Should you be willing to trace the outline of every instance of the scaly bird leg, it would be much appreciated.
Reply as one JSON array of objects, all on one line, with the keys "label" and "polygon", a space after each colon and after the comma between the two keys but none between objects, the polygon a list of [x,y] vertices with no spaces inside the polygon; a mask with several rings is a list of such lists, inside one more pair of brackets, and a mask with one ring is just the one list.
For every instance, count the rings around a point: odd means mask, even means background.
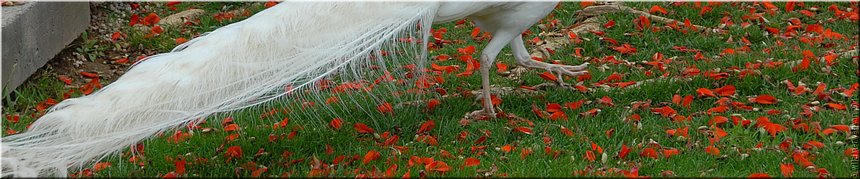
[{"label": "scaly bird leg", "polygon": [[484,115],[491,117],[496,117],[496,112],[491,99],[490,72],[496,57],[501,50],[509,42],[517,35],[520,35],[514,31],[498,31],[486,46],[482,50],[482,54],[480,60],[481,65],[479,69],[481,74],[482,82],[482,94],[481,92],[483,111]]},{"label": "scaly bird leg", "polygon": [[491,117],[495,117],[496,113],[495,114],[495,109],[492,103],[491,96],[490,76],[490,68],[489,68],[494,60],[489,57],[485,54],[482,54],[481,59],[481,64],[480,71],[482,79],[482,92],[481,94],[482,98],[483,112],[487,115]]}]

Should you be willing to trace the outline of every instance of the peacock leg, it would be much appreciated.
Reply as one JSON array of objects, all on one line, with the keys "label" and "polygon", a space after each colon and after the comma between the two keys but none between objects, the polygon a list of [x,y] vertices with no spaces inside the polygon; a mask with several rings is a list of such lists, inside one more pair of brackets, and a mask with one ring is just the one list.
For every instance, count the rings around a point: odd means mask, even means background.
[{"label": "peacock leg", "polygon": [[500,30],[495,33],[493,37],[487,45],[483,48],[482,53],[480,60],[480,71],[482,79],[482,91],[481,96],[484,115],[491,117],[495,117],[496,113],[491,98],[490,71],[491,67],[492,67],[496,57],[501,50],[503,48],[515,37],[519,35],[519,33],[514,31],[508,31]]},{"label": "peacock leg", "polygon": [[[482,80],[482,91],[480,95],[482,99],[483,113],[491,117],[496,117],[495,109],[491,99],[490,70],[499,52],[507,45],[511,43],[523,33],[527,29],[539,21],[549,13],[557,4],[557,2],[548,2],[544,3],[524,3],[510,4],[510,6],[499,6],[487,11],[469,17],[482,31],[491,32],[493,36],[489,43],[482,50],[480,69]],[[518,42],[521,51],[526,52],[521,39]],[[585,73],[580,73],[572,72],[571,75],[580,75]],[[474,111],[470,116],[476,113]],[[583,67],[577,69],[585,69]]]}]

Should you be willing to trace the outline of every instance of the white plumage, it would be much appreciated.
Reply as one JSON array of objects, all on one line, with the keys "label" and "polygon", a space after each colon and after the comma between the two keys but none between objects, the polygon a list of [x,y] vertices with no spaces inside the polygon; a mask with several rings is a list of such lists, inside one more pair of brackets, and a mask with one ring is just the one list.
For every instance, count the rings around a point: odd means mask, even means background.
[{"label": "white plumage", "polygon": [[[530,60],[520,37],[520,33],[546,15],[557,2],[399,2],[285,2],[261,12],[245,20],[218,29],[175,48],[172,52],[152,56],[136,64],[115,82],[90,95],[66,100],[56,105],[46,114],[33,123],[26,132],[2,138],[2,176],[66,176],[69,168],[78,169],[148,138],[157,133],[168,131],[212,114],[245,108],[281,97],[288,92],[284,87],[291,86],[290,91],[314,86],[319,79],[338,72],[348,66],[352,68],[370,63],[383,50],[405,50],[417,55],[419,62],[426,59],[426,44],[429,34],[431,23],[446,22],[470,17],[483,30],[493,33],[494,37],[481,53],[483,88],[489,90],[489,68],[499,51],[507,44],[511,44],[517,60],[521,65],[546,69],[565,75],[580,75],[585,66],[570,66],[552,65]],[[405,46],[396,40],[402,37],[421,39]],[[493,114],[493,106],[485,106],[485,111]]]}]

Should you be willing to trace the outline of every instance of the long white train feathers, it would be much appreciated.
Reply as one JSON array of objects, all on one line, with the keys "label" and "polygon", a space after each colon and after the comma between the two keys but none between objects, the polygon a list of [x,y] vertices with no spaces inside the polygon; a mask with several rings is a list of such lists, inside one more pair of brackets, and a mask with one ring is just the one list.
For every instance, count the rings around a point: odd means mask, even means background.
[{"label": "long white train feathers", "polygon": [[[77,169],[133,145],[158,133],[170,130],[215,113],[240,109],[277,98],[285,94],[285,86],[292,85],[292,90],[301,89],[351,63],[364,63],[380,50],[387,48],[402,34],[417,31],[425,40],[428,35],[424,28],[419,31],[418,26],[430,27],[439,3],[334,3],[284,2],[242,21],[223,27],[176,48],[173,52],[156,55],[138,63],[116,81],[91,95],[66,100],[53,107],[49,112],[33,123],[26,132],[2,138],[2,167],[4,176],[12,175],[22,177],[47,175],[65,177],[69,168]],[[421,50],[427,48],[414,48],[409,50]]]}]

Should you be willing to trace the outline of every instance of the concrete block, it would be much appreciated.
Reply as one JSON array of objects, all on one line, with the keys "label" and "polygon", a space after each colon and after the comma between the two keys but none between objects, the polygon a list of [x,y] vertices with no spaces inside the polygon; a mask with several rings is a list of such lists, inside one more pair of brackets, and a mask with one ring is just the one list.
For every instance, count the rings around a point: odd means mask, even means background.
[{"label": "concrete block", "polygon": [[3,96],[8,94],[23,82],[38,69],[44,65],[88,28],[90,21],[90,7],[88,2],[46,2],[24,1],[24,4],[12,6],[3,6],[2,11],[2,80]]}]

